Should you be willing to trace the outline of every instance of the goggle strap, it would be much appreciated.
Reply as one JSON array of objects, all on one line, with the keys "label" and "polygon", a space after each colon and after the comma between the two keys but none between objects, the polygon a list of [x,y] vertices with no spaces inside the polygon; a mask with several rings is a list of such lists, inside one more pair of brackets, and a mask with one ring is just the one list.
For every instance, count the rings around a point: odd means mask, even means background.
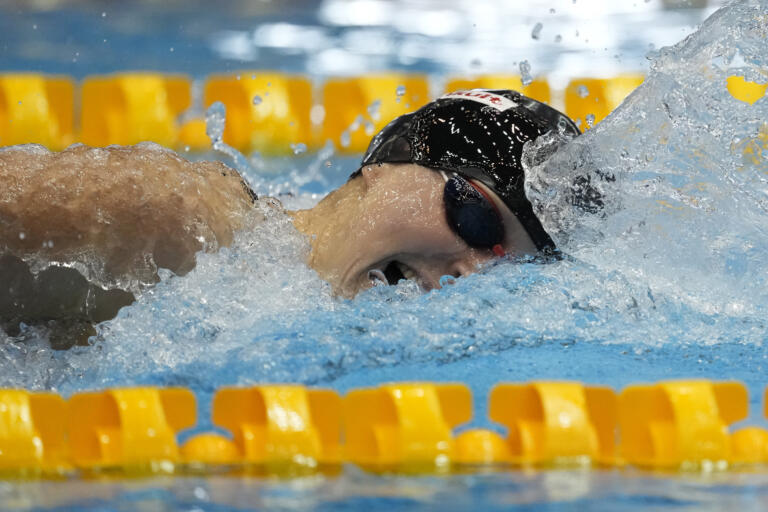
[{"label": "goggle strap", "polygon": [[491,206],[497,215],[500,221],[504,218],[502,216],[497,206],[493,200],[488,193],[479,186],[474,183],[472,179],[465,180],[479,193],[482,195]]}]

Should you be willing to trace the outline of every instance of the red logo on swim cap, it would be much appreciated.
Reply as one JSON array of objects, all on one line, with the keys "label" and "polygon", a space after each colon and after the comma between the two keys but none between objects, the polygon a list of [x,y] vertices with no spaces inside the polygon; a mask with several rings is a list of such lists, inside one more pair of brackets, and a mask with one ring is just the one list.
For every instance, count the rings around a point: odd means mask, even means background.
[{"label": "red logo on swim cap", "polygon": [[493,107],[498,110],[503,111],[519,105],[512,100],[503,96],[493,93],[483,89],[474,89],[472,90],[463,90],[451,92],[446,94],[439,99],[455,98],[459,97],[465,99],[481,103]]}]

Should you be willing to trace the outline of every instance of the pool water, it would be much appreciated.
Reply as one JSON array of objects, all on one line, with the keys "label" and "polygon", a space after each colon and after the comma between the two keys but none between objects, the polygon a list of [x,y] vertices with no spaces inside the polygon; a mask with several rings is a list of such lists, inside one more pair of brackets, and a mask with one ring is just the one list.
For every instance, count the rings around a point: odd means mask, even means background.
[{"label": "pool water", "polygon": [[[751,393],[749,424],[759,423],[768,356],[768,286],[768,98],[751,104],[735,99],[725,87],[728,75],[759,83],[768,82],[768,1],[746,0],[725,6],[679,43],[652,53],[646,81],[608,118],[545,161],[551,141],[543,138],[526,150],[528,194],[543,223],[567,257],[547,265],[525,262],[492,264],[450,286],[424,294],[412,283],[371,289],[351,301],[333,298],[328,287],[303,262],[309,247],[283,215],[272,212],[267,221],[241,233],[232,248],[199,256],[196,269],[183,278],[167,275],[111,321],[100,325],[92,346],[61,352],[49,350],[43,331],[30,327],[20,337],[0,341],[0,382],[2,386],[54,390],[66,395],[79,390],[138,384],[177,385],[192,388],[201,406],[199,431],[208,427],[210,397],[217,387],[265,382],[296,382],[345,390],[395,380],[462,381],[473,390],[476,417],[470,424],[488,426],[485,405],[489,389],[498,382],[538,379],[569,379],[621,388],[630,383],[675,378],[739,379],[747,384]],[[9,508],[101,510],[236,510],[260,506],[278,509],[463,509],[471,504],[485,509],[694,510],[760,510],[767,500],[768,475],[744,473],[660,475],[628,471],[524,471],[442,477],[376,477],[348,467],[341,477],[304,477],[293,481],[215,476],[93,481],[0,483],[0,503]],[[264,193],[292,192],[278,197],[289,207],[308,207],[355,169],[355,159],[330,155],[306,155],[239,165],[242,173]],[[591,213],[572,201],[570,184],[584,177],[604,198],[603,208]]]},{"label": "pool water", "polygon": [[434,477],[372,476],[351,467],[345,469],[344,478],[309,477],[287,480],[224,476],[192,477],[157,477],[150,480],[116,480],[61,482],[31,482],[9,485],[0,484],[0,494],[7,509],[102,511],[107,510],[189,511],[294,510],[330,511],[335,510],[407,511],[428,510],[532,510],[647,511],[664,510],[687,511],[721,511],[727,508],[746,512],[764,510],[768,494],[765,477],[754,474],[686,475],[672,477],[668,475],[611,471],[562,470],[496,473]]}]

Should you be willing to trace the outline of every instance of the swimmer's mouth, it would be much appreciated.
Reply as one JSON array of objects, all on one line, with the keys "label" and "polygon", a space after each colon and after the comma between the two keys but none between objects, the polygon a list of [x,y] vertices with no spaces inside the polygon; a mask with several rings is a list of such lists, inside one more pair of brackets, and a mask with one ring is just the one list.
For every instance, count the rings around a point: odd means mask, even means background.
[{"label": "swimmer's mouth", "polygon": [[387,285],[395,285],[401,280],[411,280],[419,282],[418,276],[414,270],[403,263],[396,260],[392,260],[382,269],[375,268],[368,271],[368,277],[374,286],[382,284]]}]

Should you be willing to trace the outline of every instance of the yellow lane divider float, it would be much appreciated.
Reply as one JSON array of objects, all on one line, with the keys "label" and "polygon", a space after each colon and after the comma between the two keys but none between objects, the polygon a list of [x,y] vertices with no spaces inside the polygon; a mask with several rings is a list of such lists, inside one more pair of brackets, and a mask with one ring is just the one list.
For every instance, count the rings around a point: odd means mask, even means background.
[{"label": "yellow lane divider float", "polygon": [[423,75],[413,75],[392,73],[360,77],[328,79],[324,84],[322,90],[322,100],[323,114],[321,140],[331,140],[339,151],[347,153],[361,153],[366,150],[372,136],[397,116],[416,110],[430,100],[428,78]]},{"label": "yellow lane divider float", "polygon": [[65,402],[61,397],[51,393],[37,393],[20,390],[7,389],[0,391],[0,474],[10,472],[22,474],[31,474],[43,472],[60,472],[71,468],[68,458],[65,426],[62,420],[66,417]]},{"label": "yellow lane divider float", "polygon": [[588,462],[613,464],[614,436],[616,425],[616,396],[610,388],[584,386],[578,383],[566,382],[534,382],[527,384],[499,384],[491,391],[489,414],[491,419],[507,427],[508,432],[507,445],[511,461],[524,464],[546,464]]},{"label": "yellow lane divider float", "polygon": [[763,83],[759,83],[747,80],[742,76],[735,75],[727,77],[726,86],[727,90],[735,99],[751,105],[764,97],[768,86],[768,76],[763,77]]},{"label": "yellow lane divider float", "polygon": [[344,418],[347,459],[361,466],[376,469],[405,469],[409,467],[431,466],[438,468],[448,468],[454,456],[454,443],[452,429],[462,423],[469,421],[472,413],[471,394],[466,386],[458,384],[398,383],[375,388],[352,390],[344,399]]},{"label": "yellow lane divider float", "polygon": [[304,144],[307,149],[314,148],[315,137],[310,119],[310,111],[312,107],[312,84],[307,78],[272,72],[244,71],[237,74],[212,76],[207,79],[204,91],[204,103],[206,108],[216,101],[222,102],[226,107],[226,122],[223,141],[243,152],[257,151],[266,154],[288,152],[292,145]]},{"label": "yellow lane divider float", "polygon": [[[207,77],[201,85],[202,97],[193,99],[193,81],[188,76],[147,72],[136,72],[86,77],[78,88],[71,78],[30,73],[0,73],[0,146],[35,142],[58,151],[76,141],[95,146],[135,143],[148,140],[181,150],[206,151],[210,149],[203,113],[213,102],[222,102],[228,109],[223,141],[245,153],[290,154],[320,148],[330,141],[340,153],[360,153],[366,150],[370,137],[396,116],[415,110],[440,93],[425,75],[390,72],[353,77],[331,78],[315,84],[307,77],[271,71],[253,70]],[[518,75],[490,74],[470,77],[451,77],[444,81],[443,91],[476,88],[511,88],[563,110],[585,130],[604,119],[644,80],[641,74],[624,74],[608,78],[572,78],[564,91],[553,91],[545,78],[539,77],[524,85]],[[730,76],[722,86],[737,100],[751,105],[764,98],[768,80],[750,81],[741,76]]]},{"label": "yellow lane divider float", "polygon": [[564,104],[565,111],[580,127],[582,131],[589,129],[606,117],[635,89],[643,82],[644,77],[640,75],[623,74],[609,79],[591,78],[577,78],[570,81],[565,91]]},{"label": "yellow lane divider float", "polygon": [[[145,72],[138,72],[86,77],[79,88],[79,111],[75,111],[75,83],[72,79],[34,74],[0,74],[0,146],[36,142],[53,149],[61,149],[76,141],[90,145],[131,144],[147,140],[182,150],[205,151],[211,149],[202,112],[214,102],[222,102],[228,110],[223,141],[245,153],[256,151],[266,154],[288,154],[320,148],[330,140],[340,153],[361,153],[366,149],[372,135],[393,118],[416,109],[431,100],[429,77],[416,74],[384,73],[355,77],[326,79],[318,89],[307,77],[257,70],[206,77],[199,105],[192,105],[193,82],[188,76]],[[572,117],[582,119],[591,114],[597,122],[608,114],[643,78],[621,76],[611,79],[585,79],[571,84],[566,94],[565,109]],[[551,102],[552,96],[547,80],[539,77],[525,86],[517,75],[483,75],[469,78],[456,77],[447,81],[445,90],[476,88],[513,88],[543,102]]]},{"label": "yellow lane divider float", "polygon": [[194,426],[196,419],[196,404],[193,392],[180,388],[153,389],[149,388],[128,388],[76,394],[68,401],[69,437],[70,456],[73,463],[77,468],[92,469],[123,467],[128,468],[176,463],[181,461],[176,441],[176,431]]},{"label": "yellow lane divider float", "polygon": [[350,391],[342,398],[334,391],[291,385],[261,385],[248,388],[222,388],[213,396],[212,423],[224,431],[197,433],[179,447],[176,436],[197,424],[194,393],[184,388],[129,388],[77,393],[66,401],[55,394],[0,389],[0,474],[23,476],[69,474],[76,471],[163,472],[223,468],[282,474],[333,468],[349,462],[374,472],[438,472],[507,466],[560,467],[578,465],[620,467],[625,465],[670,470],[708,470],[768,463],[768,431],[752,425],[731,433],[727,426],[748,416],[747,389],[739,382],[670,381],[647,385],[631,385],[618,394],[609,388],[566,382],[501,383],[490,390],[489,418],[498,425],[491,429],[462,429],[472,418],[472,396],[466,385],[449,383],[396,383]]},{"label": "yellow lane divider float", "polygon": [[132,73],[89,77],[84,80],[82,86],[82,105],[80,142],[94,146],[104,146],[112,144],[130,145],[149,140],[165,146],[176,146],[178,138],[178,116],[191,106],[191,82],[189,78],[179,75],[162,75],[151,73]]},{"label": "yellow lane divider float", "polygon": [[732,458],[728,425],[747,417],[748,399],[746,387],[736,382],[720,382],[695,381],[691,382],[670,382],[647,385],[630,386],[621,393],[619,419],[621,436],[620,449],[621,455],[628,463],[649,467],[679,467],[686,464],[711,462],[726,463]]},{"label": "yellow lane divider float", "polygon": [[65,77],[30,74],[0,74],[0,146],[5,146],[28,143],[38,143],[55,150],[60,150],[75,142],[74,129],[74,80]]}]

